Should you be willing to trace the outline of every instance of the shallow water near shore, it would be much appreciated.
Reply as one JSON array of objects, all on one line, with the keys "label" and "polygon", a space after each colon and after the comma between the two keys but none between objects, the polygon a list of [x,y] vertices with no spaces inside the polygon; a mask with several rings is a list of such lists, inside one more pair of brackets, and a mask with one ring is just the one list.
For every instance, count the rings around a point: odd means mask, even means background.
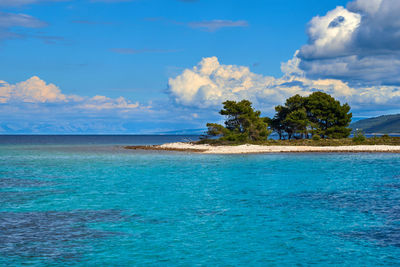
[{"label": "shallow water near shore", "polygon": [[400,154],[328,154],[268,154],[246,155],[209,155],[175,152],[125,150],[120,145],[103,143],[82,144],[6,144],[0,146],[0,265],[70,265],[74,266],[115,265],[241,265],[341,264],[365,266],[400,265]]}]

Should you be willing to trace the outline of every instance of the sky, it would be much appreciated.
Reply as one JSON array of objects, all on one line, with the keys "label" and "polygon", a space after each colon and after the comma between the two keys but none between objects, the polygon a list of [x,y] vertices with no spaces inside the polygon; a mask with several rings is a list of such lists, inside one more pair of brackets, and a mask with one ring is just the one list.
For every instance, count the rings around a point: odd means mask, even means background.
[{"label": "sky", "polygon": [[273,116],[274,106],[284,103],[285,99],[295,94],[307,95],[315,91],[322,91],[332,95],[343,103],[349,103],[354,117],[361,118],[400,112],[400,0],[386,0],[323,1],[317,0],[219,0],[0,0],[0,133],[66,134],[71,133],[136,134],[169,133],[175,131],[203,129],[206,122],[219,122],[224,119],[218,114],[223,101],[248,99],[266,116]]}]

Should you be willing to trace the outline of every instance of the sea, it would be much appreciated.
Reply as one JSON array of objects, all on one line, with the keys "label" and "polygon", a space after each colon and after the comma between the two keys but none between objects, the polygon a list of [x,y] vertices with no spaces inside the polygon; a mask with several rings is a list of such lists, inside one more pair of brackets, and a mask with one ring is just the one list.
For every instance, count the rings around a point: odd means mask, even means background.
[{"label": "sea", "polygon": [[126,150],[123,145],[161,144],[167,142],[198,140],[198,136],[24,136],[0,136],[0,266],[248,266],[343,266],[400,266],[400,154],[382,153],[313,153],[234,155],[209,155],[181,152]]}]

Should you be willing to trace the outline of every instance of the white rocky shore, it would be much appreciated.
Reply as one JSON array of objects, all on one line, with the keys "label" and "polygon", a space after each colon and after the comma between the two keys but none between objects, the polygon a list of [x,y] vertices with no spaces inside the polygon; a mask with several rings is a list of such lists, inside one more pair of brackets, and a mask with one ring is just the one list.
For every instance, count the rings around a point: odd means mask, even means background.
[{"label": "white rocky shore", "polygon": [[299,153],[310,152],[377,152],[400,153],[400,146],[378,145],[366,145],[344,146],[273,146],[253,145],[223,146],[213,146],[206,144],[197,144],[177,142],[178,143],[169,143],[152,147],[155,150],[187,151],[208,154],[240,154],[263,153],[290,153],[295,152]]}]

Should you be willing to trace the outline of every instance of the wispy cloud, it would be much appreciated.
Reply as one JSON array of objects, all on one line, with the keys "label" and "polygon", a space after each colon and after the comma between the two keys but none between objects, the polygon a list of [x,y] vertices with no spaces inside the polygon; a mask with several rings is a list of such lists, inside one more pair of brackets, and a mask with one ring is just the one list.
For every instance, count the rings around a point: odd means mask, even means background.
[{"label": "wispy cloud", "polygon": [[[73,0],[0,0],[0,7],[19,7],[21,6],[35,4],[57,2],[68,2]],[[137,1],[135,0],[88,0],[89,2],[94,3],[113,3],[130,2]],[[187,0],[185,1],[190,2],[190,1]]]},{"label": "wispy cloud", "polygon": [[77,24],[95,25],[110,25],[114,23],[111,22],[103,21],[99,21],[83,20],[73,20],[70,22]]},{"label": "wispy cloud", "polygon": [[112,52],[120,54],[135,54],[152,53],[167,53],[178,52],[179,50],[158,49],[141,49],[123,48],[114,48],[110,49]]},{"label": "wispy cloud", "polygon": [[112,3],[127,2],[131,2],[136,0],[90,0],[90,2],[94,3],[99,2],[108,3]]},{"label": "wispy cloud", "polygon": [[65,38],[60,36],[50,36],[43,33],[30,33],[22,29],[27,28],[34,28],[32,29],[40,28],[48,26],[48,24],[36,18],[26,14],[16,13],[12,13],[0,12],[0,40],[13,39],[33,38],[41,40],[47,44],[66,43]]},{"label": "wispy cloud", "polygon": [[0,28],[22,27],[35,28],[43,27],[48,25],[46,23],[35,18],[29,15],[23,14],[10,13],[0,12]]},{"label": "wispy cloud", "polygon": [[247,21],[241,20],[236,21],[226,20],[211,20],[211,21],[191,22],[190,21],[187,25],[192,28],[196,28],[201,29],[212,32],[216,31],[223,28],[242,27],[248,27],[249,25]]},{"label": "wispy cloud", "polygon": [[155,22],[160,21],[169,24],[180,25],[190,27],[190,28],[204,30],[210,32],[214,32],[221,29],[226,28],[244,27],[248,27],[249,25],[248,21],[242,20],[233,21],[231,20],[220,20],[218,19],[206,21],[201,21],[183,22],[167,19],[163,17],[148,17],[150,18],[145,18],[146,21]]},{"label": "wispy cloud", "polygon": [[38,28],[47,26],[48,24],[36,18],[29,15],[23,14],[12,13],[0,12],[0,40],[26,37],[26,33],[18,33],[12,30],[16,27],[29,28]]},{"label": "wispy cloud", "polygon": [[45,43],[48,44],[61,44],[59,43],[66,44],[71,44],[65,38],[61,36],[57,36],[41,35],[28,35],[28,37],[35,38],[41,40]]},{"label": "wispy cloud", "polygon": [[34,4],[45,2],[55,2],[70,1],[68,0],[0,0],[0,8],[1,6],[6,7],[16,7],[25,5]]}]

